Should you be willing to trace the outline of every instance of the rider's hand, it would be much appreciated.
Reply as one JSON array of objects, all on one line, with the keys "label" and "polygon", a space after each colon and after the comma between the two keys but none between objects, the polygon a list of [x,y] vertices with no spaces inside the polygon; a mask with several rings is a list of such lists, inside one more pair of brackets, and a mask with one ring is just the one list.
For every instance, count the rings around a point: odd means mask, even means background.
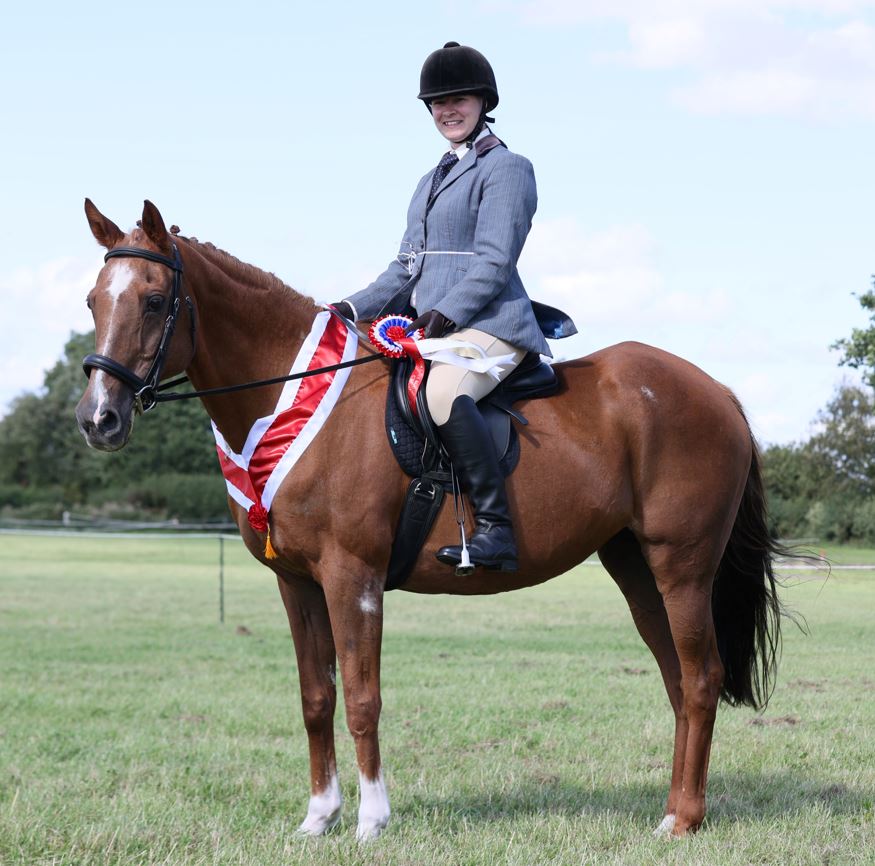
[{"label": "rider's hand", "polygon": [[414,332],[420,328],[424,328],[424,338],[428,339],[433,338],[440,337],[454,327],[454,323],[438,311],[433,309],[426,312],[411,323],[405,330],[408,335]]},{"label": "rider's hand", "polygon": [[349,303],[345,301],[341,301],[339,302],[332,303],[328,306],[332,307],[344,317],[348,320],[354,321],[355,314],[353,309]]}]

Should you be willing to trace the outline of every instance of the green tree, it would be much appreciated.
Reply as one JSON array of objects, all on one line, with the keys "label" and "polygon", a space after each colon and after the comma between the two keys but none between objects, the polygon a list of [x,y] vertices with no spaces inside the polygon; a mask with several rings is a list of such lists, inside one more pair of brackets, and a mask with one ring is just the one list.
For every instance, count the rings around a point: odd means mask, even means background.
[{"label": "green tree", "polygon": [[875,277],[873,277],[872,289],[858,296],[859,303],[869,315],[869,327],[853,329],[850,337],[838,341],[831,346],[842,351],[842,357],[839,364],[862,370],[865,382],[875,388]]},{"label": "green tree", "polygon": [[764,483],[768,494],[770,530],[774,536],[785,538],[796,538],[809,535],[808,516],[811,506],[834,481],[834,474],[829,463],[822,454],[813,452],[808,442],[783,445],[772,445],[763,452],[762,457]]},{"label": "green tree", "polygon": [[828,404],[816,417],[817,431],[807,442],[772,446],[763,452],[763,474],[769,499],[771,532],[780,537],[816,536],[826,540],[845,541],[853,539],[875,541],[875,399],[869,387],[845,384],[839,387]]},{"label": "green tree", "polygon": [[89,487],[103,483],[103,467],[96,454],[84,448],[72,414],[86,384],[81,371],[81,359],[93,346],[93,335],[72,335],[65,347],[64,357],[45,376],[43,394],[25,394],[14,400],[9,414],[0,421],[0,480],[32,489],[60,490],[65,503],[80,501]]},{"label": "green tree", "polygon": [[94,347],[93,333],[72,334],[64,349],[64,357],[46,374],[42,393],[25,394],[13,401],[9,414],[0,420],[0,484],[7,499],[14,499],[15,488],[28,491],[28,499],[54,500],[58,509],[81,505],[92,496],[105,498],[106,490],[136,489],[138,484],[153,490],[160,476],[206,476],[215,479],[216,501],[224,508],[223,488],[208,417],[198,400],[182,401],[158,408],[137,419],[129,444],[119,452],[101,453],[89,449],[77,428],[74,411],[87,383],[80,362]]},{"label": "green tree", "polygon": [[808,446],[815,458],[832,469],[832,482],[828,486],[830,492],[841,493],[856,498],[871,496],[875,493],[875,401],[869,388],[848,384],[840,386],[826,408],[820,412],[817,419],[820,429],[809,441]]}]

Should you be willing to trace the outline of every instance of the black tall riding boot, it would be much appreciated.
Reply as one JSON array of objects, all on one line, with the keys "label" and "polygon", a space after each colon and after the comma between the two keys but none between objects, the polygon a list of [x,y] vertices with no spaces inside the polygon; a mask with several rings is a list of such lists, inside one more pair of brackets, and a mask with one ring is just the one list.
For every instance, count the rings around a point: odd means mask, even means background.
[{"label": "black tall riding boot", "polygon": [[[505,571],[517,571],[517,552],[504,482],[489,429],[474,401],[468,395],[455,398],[448,421],[437,430],[461,480],[463,489],[468,493],[476,518],[475,532],[467,542],[468,553],[472,564]],[[436,555],[440,561],[452,565],[461,563],[462,549],[460,545],[442,547]]]}]

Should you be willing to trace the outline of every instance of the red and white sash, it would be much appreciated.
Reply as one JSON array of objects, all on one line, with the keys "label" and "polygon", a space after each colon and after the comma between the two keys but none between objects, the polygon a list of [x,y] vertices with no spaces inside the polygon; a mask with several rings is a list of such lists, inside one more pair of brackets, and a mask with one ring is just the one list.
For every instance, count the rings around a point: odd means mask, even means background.
[{"label": "red and white sash", "polygon": [[[233,451],[216,426],[212,424],[220,463],[229,495],[248,512],[250,524],[258,531],[267,531],[267,515],[280,485],[321,429],[337,402],[352,370],[348,368],[286,382],[273,413],[254,422],[240,455]],[[316,315],[312,328],[292,364],[290,375],[355,359],[358,337],[327,310]]]}]

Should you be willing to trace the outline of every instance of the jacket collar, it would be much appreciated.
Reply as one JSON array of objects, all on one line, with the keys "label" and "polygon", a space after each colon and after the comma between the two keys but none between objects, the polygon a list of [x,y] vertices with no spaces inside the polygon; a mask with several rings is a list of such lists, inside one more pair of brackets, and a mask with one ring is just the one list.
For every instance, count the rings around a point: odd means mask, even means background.
[{"label": "jacket collar", "polygon": [[493,133],[489,132],[489,134],[481,136],[476,140],[472,149],[472,153],[468,154],[451,169],[427,205],[428,210],[440,193],[466,172],[475,166],[478,160],[487,152],[497,146],[505,144]]}]

